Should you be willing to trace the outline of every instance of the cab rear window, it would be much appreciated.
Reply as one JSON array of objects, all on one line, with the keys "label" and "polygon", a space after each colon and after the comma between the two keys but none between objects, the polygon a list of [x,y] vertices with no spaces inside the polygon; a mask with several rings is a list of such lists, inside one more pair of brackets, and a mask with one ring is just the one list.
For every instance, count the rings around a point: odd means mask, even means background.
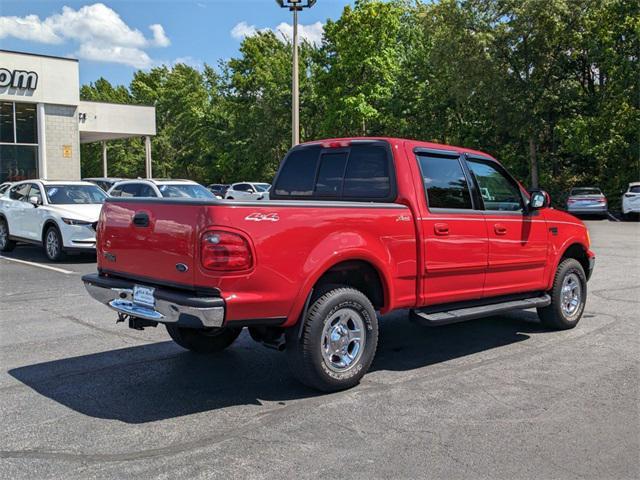
[{"label": "cab rear window", "polygon": [[305,199],[359,201],[393,201],[395,197],[395,181],[390,150],[385,142],[368,142],[366,143],[334,148],[324,148],[320,145],[304,146],[295,149],[286,157],[274,184],[272,199]]}]

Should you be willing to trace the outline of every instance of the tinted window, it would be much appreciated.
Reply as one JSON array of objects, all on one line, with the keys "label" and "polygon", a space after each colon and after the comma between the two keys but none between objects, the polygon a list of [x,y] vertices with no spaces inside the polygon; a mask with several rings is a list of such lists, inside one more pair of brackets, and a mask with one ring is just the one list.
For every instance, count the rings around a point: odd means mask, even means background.
[{"label": "tinted window", "polygon": [[478,184],[483,202],[486,210],[515,211],[522,210],[522,196],[520,190],[516,184],[510,179],[506,175],[498,166],[491,163],[473,159],[469,159],[467,163]]},{"label": "tinted window", "polygon": [[290,153],[287,158],[279,174],[277,184],[274,189],[274,193],[278,196],[313,196],[316,167],[320,148],[301,148]]},{"label": "tinted window", "polygon": [[320,164],[318,172],[318,176],[315,187],[315,193],[319,196],[337,198],[341,192],[348,152],[341,152],[339,153],[333,153],[323,154],[320,159]]},{"label": "tinted window", "polygon": [[384,198],[389,196],[390,192],[390,185],[389,164],[386,150],[382,147],[372,146],[353,146],[351,150],[348,161],[344,182],[343,193],[343,197],[376,198]]},{"label": "tinted window", "polygon": [[418,154],[417,156],[423,178],[425,189],[427,193],[428,204],[429,208],[472,209],[472,204],[468,186],[465,175],[459,160],[457,157],[447,157]]},{"label": "tinted window", "polygon": [[629,188],[629,192],[632,193],[640,193],[640,185],[636,186],[630,186]]}]

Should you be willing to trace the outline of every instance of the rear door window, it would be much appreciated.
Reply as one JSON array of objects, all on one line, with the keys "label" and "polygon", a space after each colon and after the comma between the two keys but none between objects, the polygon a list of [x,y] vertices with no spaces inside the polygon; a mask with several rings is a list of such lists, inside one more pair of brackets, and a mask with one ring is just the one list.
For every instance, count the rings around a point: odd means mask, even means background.
[{"label": "rear door window", "polygon": [[28,193],[31,186],[30,183],[23,184],[17,185],[11,188],[9,195],[12,200],[17,200],[19,201],[25,199]]},{"label": "rear door window", "polygon": [[469,186],[458,156],[443,156],[425,153],[418,153],[417,158],[421,170],[429,208],[460,209],[473,209]]},{"label": "rear door window", "polygon": [[140,184],[134,183],[130,184],[126,184],[122,186],[122,188],[121,197],[125,197],[129,198],[134,197],[139,197],[140,188]]},{"label": "rear door window", "polygon": [[391,154],[387,146],[380,141],[375,144],[354,144],[331,148],[325,148],[319,144],[293,150],[286,158],[272,190],[272,199],[283,198],[332,199],[354,201],[393,201],[395,197],[395,182]]}]

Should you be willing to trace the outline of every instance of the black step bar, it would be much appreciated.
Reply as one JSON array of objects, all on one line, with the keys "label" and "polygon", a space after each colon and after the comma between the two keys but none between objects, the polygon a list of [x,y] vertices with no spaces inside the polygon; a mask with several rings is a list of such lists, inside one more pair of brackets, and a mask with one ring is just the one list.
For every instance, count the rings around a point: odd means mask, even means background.
[{"label": "black step bar", "polygon": [[537,308],[549,306],[551,302],[551,298],[547,293],[533,297],[514,300],[509,300],[491,304],[476,306],[472,306],[435,312],[431,309],[427,310],[412,310],[411,315],[416,322],[427,326],[437,326],[451,324],[484,317],[503,313],[514,310]]}]

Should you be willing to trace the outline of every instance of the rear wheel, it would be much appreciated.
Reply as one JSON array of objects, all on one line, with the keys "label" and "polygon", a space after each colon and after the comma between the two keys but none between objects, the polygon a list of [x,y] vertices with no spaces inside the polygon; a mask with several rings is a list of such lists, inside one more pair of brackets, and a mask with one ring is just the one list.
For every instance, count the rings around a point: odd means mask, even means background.
[{"label": "rear wheel", "polygon": [[582,265],[575,259],[569,258],[564,260],[559,264],[550,294],[552,301],[549,306],[538,309],[538,314],[542,322],[546,327],[560,330],[574,328],[578,323],[583,313],[587,297],[587,281]]},{"label": "rear wheel", "polygon": [[63,244],[62,237],[57,227],[51,225],[47,230],[45,234],[44,241],[44,248],[46,256],[49,260],[57,262],[62,260],[65,255],[63,249]]},{"label": "rear wheel", "polygon": [[357,385],[369,368],[375,355],[378,338],[378,324],[374,307],[366,296],[361,292],[352,288],[340,287],[327,291],[314,301],[305,317],[297,328],[288,329],[286,346],[289,363],[294,376],[307,386],[326,392],[343,390]]},{"label": "rear wheel", "polygon": [[7,223],[3,218],[0,218],[0,252],[9,252],[13,250],[16,245],[16,241],[10,240],[9,235],[9,231]]},{"label": "rear wheel", "polygon": [[228,328],[224,327],[216,328],[197,329],[180,327],[176,325],[166,324],[167,331],[171,337],[177,344],[186,349],[198,353],[212,353],[221,351],[230,346],[237,338],[241,334],[242,328]]}]

